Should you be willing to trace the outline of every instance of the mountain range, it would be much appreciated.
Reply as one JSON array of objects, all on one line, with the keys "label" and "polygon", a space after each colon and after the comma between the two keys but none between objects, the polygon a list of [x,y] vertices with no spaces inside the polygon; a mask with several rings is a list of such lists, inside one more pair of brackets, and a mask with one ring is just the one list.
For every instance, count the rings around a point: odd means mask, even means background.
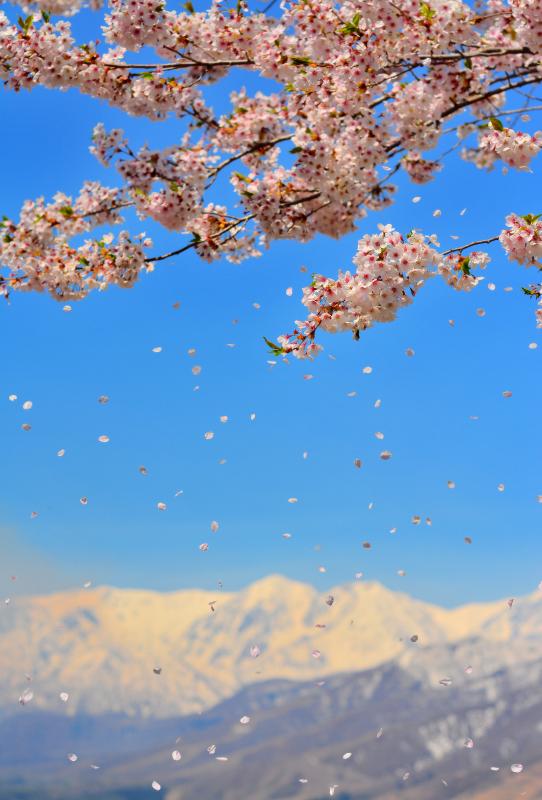
[{"label": "mountain range", "polygon": [[[520,599],[444,609],[362,580],[321,593],[308,585],[272,575],[236,593],[193,590],[168,593],[101,588],[14,599],[0,613],[0,800],[36,800],[88,798],[135,800],[154,797],[151,781],[158,781],[167,799],[248,800],[294,797],[314,800],[333,795],[339,798],[429,800],[440,798],[511,800],[520,786],[534,800],[532,775],[542,775],[542,703],[542,591]],[[527,765],[520,774],[509,770],[515,762]]]}]

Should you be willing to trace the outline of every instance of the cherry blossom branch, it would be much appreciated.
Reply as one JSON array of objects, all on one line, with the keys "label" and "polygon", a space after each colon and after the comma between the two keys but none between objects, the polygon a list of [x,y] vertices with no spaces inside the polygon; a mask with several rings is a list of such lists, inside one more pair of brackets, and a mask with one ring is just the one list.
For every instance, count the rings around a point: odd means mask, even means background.
[{"label": "cherry blossom branch", "polygon": [[222,68],[226,67],[230,68],[240,66],[247,66],[255,64],[251,59],[237,60],[219,60],[206,62],[194,59],[168,63],[140,64],[129,64],[113,62],[100,61],[101,65],[107,68],[114,69],[121,69],[153,71],[174,70],[178,69],[199,68],[211,69],[218,67]]},{"label": "cherry blossom branch", "polygon": [[479,245],[493,243],[499,240],[500,234],[499,234],[492,237],[484,239],[477,240],[461,246],[457,247],[451,248],[442,252],[442,256],[446,256],[457,252],[460,253],[467,249],[470,249]]}]

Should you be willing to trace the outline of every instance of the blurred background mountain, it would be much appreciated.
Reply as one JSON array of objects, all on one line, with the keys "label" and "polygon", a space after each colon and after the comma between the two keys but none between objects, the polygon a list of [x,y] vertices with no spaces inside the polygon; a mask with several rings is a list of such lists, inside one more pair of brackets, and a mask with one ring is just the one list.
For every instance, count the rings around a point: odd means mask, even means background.
[{"label": "blurred background mountain", "polygon": [[467,800],[504,800],[542,797],[542,592],[518,599],[446,609],[417,600],[374,583],[356,582],[321,594],[311,586],[274,575],[235,593],[190,590],[173,593],[96,588],[45,596],[13,598],[0,614],[0,800],[140,800],[162,796],[169,800],[267,800],[293,797],[310,800],[333,796],[346,800],[432,800],[439,797]]}]

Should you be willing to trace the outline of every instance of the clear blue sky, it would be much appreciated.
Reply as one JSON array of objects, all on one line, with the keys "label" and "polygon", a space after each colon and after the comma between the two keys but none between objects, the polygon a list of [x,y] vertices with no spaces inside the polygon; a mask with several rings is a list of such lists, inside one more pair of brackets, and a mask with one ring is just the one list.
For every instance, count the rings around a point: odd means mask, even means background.
[{"label": "clear blue sky", "polygon": [[[3,353],[0,387],[2,459],[0,593],[47,591],[83,583],[166,589],[194,586],[236,588],[273,571],[325,587],[352,579],[356,571],[422,598],[448,604],[527,593],[542,580],[541,509],[535,498],[542,490],[539,426],[541,337],[534,324],[534,306],[519,290],[533,276],[507,262],[497,245],[486,279],[498,285],[493,293],[484,284],[467,296],[434,281],[394,323],[366,332],[356,344],[346,335],[324,339],[325,352],[318,360],[270,367],[262,335],[274,338],[302,314],[299,292],[308,279],[299,268],[331,274],[350,264],[357,238],[355,234],[337,242],[321,237],[306,245],[279,242],[260,258],[238,265],[201,263],[190,253],[160,266],[131,291],[110,290],[74,304],[71,314],[46,296],[20,295],[0,305]],[[1,92],[3,160],[0,211],[14,216],[25,198],[76,190],[86,178],[115,184],[117,175],[103,169],[87,151],[94,123],[125,127],[135,145],[165,146],[179,139],[181,122],[155,123],[127,117],[87,97],[38,89],[28,93]],[[507,211],[540,213],[540,161],[535,175],[483,173],[455,158],[432,185],[402,185],[397,205],[360,223],[360,232],[373,230],[379,221],[440,234],[443,246],[496,233]],[[155,253],[175,247],[178,237],[145,225],[155,240]],[[413,514],[432,517],[433,527],[411,525]],[[210,94],[217,108],[225,107],[223,86]],[[394,453],[386,464],[377,455],[384,446]],[[77,22],[78,30],[91,30],[88,17]],[[106,407],[96,401],[101,393],[111,396]],[[214,518],[221,524],[215,535],[208,528]],[[22,411],[23,400],[33,400],[33,410]],[[100,434],[111,436],[108,445],[96,442]],[[252,92],[257,84],[247,75],[244,82]],[[156,510],[158,500],[168,504],[166,513]],[[357,456],[364,461],[361,471],[352,466]],[[208,553],[198,551],[200,542],[211,544]],[[190,372],[195,364],[203,366],[199,377]],[[213,441],[204,441],[205,431],[215,431]]]}]

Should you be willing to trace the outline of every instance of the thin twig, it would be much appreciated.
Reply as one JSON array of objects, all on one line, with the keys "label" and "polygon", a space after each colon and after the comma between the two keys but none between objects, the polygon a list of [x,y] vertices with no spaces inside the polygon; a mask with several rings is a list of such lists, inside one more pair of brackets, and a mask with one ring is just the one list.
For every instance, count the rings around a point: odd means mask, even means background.
[{"label": "thin twig", "polygon": [[478,245],[485,244],[489,244],[494,242],[499,239],[499,234],[490,238],[474,241],[459,247],[448,249],[441,254],[444,256],[457,252],[461,252],[466,249],[469,249]]}]

